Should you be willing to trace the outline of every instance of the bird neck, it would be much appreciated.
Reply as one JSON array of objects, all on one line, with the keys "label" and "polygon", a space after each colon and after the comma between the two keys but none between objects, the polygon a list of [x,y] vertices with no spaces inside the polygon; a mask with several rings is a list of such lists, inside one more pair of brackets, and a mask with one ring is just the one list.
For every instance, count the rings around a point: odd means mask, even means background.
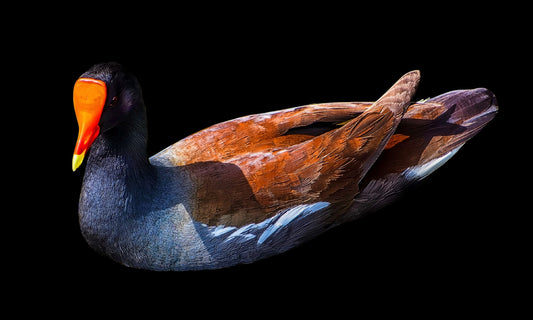
[{"label": "bird neck", "polygon": [[150,192],[156,188],[156,175],[155,170],[148,161],[146,150],[147,139],[146,120],[144,106],[142,103],[130,113],[129,117],[114,127],[101,133],[94,142],[89,151],[79,205],[79,219],[82,232],[89,244],[96,250],[113,256],[115,251],[108,252],[119,238],[126,234],[125,230],[131,230],[133,225],[140,221],[144,221],[147,217],[150,196]]},{"label": "bird neck", "polygon": [[[83,201],[89,202],[94,201],[99,205],[114,206],[114,208],[106,208],[106,214],[118,213],[125,214],[138,211],[128,199],[144,199],[146,191],[150,190],[155,181],[155,175],[153,167],[149,163],[146,150],[147,142],[146,115],[144,106],[142,102],[130,112],[129,117],[114,127],[100,134],[90,149],[85,172],[82,197],[79,202],[81,206]],[[80,215],[82,210],[80,206]]]}]

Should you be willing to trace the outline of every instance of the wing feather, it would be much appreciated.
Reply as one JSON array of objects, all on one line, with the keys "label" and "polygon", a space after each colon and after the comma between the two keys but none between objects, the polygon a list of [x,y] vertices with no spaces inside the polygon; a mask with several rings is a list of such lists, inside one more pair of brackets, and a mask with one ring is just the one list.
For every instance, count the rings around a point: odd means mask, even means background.
[{"label": "wing feather", "polygon": [[[175,165],[185,166],[190,173],[192,181],[197,185],[196,206],[193,211],[193,217],[198,221],[210,224],[241,225],[262,221],[280,211],[296,205],[324,201],[331,202],[333,206],[347,207],[357,192],[359,182],[377,158],[399,123],[418,84],[419,72],[410,72],[403,77],[377,101],[365,110],[360,116],[353,117],[362,110],[352,103],[334,106],[314,105],[272,113],[241,118],[211,127],[172,146],[171,154]],[[319,122],[343,122],[350,118],[354,118],[338,128],[294,144],[273,143],[292,129],[307,126]]]}]

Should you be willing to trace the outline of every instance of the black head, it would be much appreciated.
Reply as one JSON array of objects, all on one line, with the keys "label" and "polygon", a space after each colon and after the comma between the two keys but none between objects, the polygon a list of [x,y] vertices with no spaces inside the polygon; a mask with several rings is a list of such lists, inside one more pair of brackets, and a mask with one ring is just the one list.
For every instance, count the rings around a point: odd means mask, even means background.
[{"label": "black head", "polygon": [[106,85],[107,89],[107,95],[106,100],[99,123],[101,132],[104,132],[114,127],[125,119],[131,111],[133,107],[138,105],[142,100],[142,95],[140,86],[137,79],[120,64],[115,62],[109,62],[95,65],[79,77],[82,78],[91,78],[103,81]]},{"label": "black head", "polygon": [[79,127],[79,134],[74,153],[73,164],[73,171],[80,165],[86,152],[98,135],[116,127],[130,118],[135,118],[138,112],[144,112],[141,89],[137,80],[132,74],[128,72],[118,63],[110,62],[95,65],[80,76],[74,87],[74,105]]}]

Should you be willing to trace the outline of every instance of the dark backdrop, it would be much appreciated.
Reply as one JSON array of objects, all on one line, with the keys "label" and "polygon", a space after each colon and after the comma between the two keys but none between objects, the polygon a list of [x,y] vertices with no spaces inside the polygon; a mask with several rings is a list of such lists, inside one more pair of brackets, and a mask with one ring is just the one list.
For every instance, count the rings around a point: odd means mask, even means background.
[{"label": "dark backdrop", "polygon": [[[385,19],[374,12],[344,13],[342,9],[308,15],[299,12],[259,15],[255,13],[227,15],[197,11],[190,17],[183,13],[176,19],[148,20],[139,15],[114,24],[112,20],[69,20],[36,33],[43,42],[32,46],[31,68],[20,70],[18,102],[28,100],[27,90],[33,89],[33,119],[39,123],[39,132],[33,132],[33,155],[40,155],[25,167],[37,178],[19,188],[28,194],[39,194],[38,200],[32,195],[27,203],[39,208],[24,216],[37,238],[32,240],[30,262],[20,263],[53,283],[66,283],[65,292],[81,288],[88,290],[93,287],[138,289],[137,284],[170,286],[193,296],[229,295],[239,299],[250,299],[249,306],[301,296],[321,299],[328,296],[351,303],[354,294],[380,299],[385,295],[400,298],[409,290],[419,293],[412,297],[441,306],[469,303],[474,295],[494,298],[522,280],[514,278],[523,263],[522,246],[525,236],[518,223],[524,210],[517,206],[523,189],[513,179],[528,182],[522,144],[524,127],[518,122],[527,117],[524,78],[528,76],[521,42],[508,36],[521,27],[514,24],[502,31],[494,21],[494,12],[466,12],[464,7],[437,15],[437,9]],[[82,239],[77,221],[77,204],[84,166],[75,173],[71,173],[71,159],[77,132],[71,97],[73,85],[78,76],[93,64],[105,61],[118,61],[136,74],[142,86],[148,114],[149,153],[153,154],[184,137],[210,125],[244,115],[321,102],[375,100],[404,73],[414,69],[421,70],[422,79],[415,99],[428,98],[451,90],[485,87],[495,92],[501,110],[492,122],[461,149],[459,153],[418,187],[395,204],[361,220],[341,226],[289,252],[254,264],[221,270],[183,273],[154,273],[126,268],[94,253]],[[273,289],[275,298],[258,294]],[[451,292],[455,300],[442,292]]]}]

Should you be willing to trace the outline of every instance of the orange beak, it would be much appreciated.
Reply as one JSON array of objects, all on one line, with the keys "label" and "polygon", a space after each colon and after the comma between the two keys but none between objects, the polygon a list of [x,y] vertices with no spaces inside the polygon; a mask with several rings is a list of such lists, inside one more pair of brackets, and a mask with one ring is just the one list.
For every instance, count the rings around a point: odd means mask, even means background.
[{"label": "orange beak", "polygon": [[106,85],[103,81],[90,78],[79,78],[74,85],[73,100],[76,117],[78,122],[79,130],[77,141],[75,146],[72,164],[73,172],[82,164],[84,156],[87,150],[92,144],[98,135],[100,129],[98,125],[106,101],[107,91]]}]

